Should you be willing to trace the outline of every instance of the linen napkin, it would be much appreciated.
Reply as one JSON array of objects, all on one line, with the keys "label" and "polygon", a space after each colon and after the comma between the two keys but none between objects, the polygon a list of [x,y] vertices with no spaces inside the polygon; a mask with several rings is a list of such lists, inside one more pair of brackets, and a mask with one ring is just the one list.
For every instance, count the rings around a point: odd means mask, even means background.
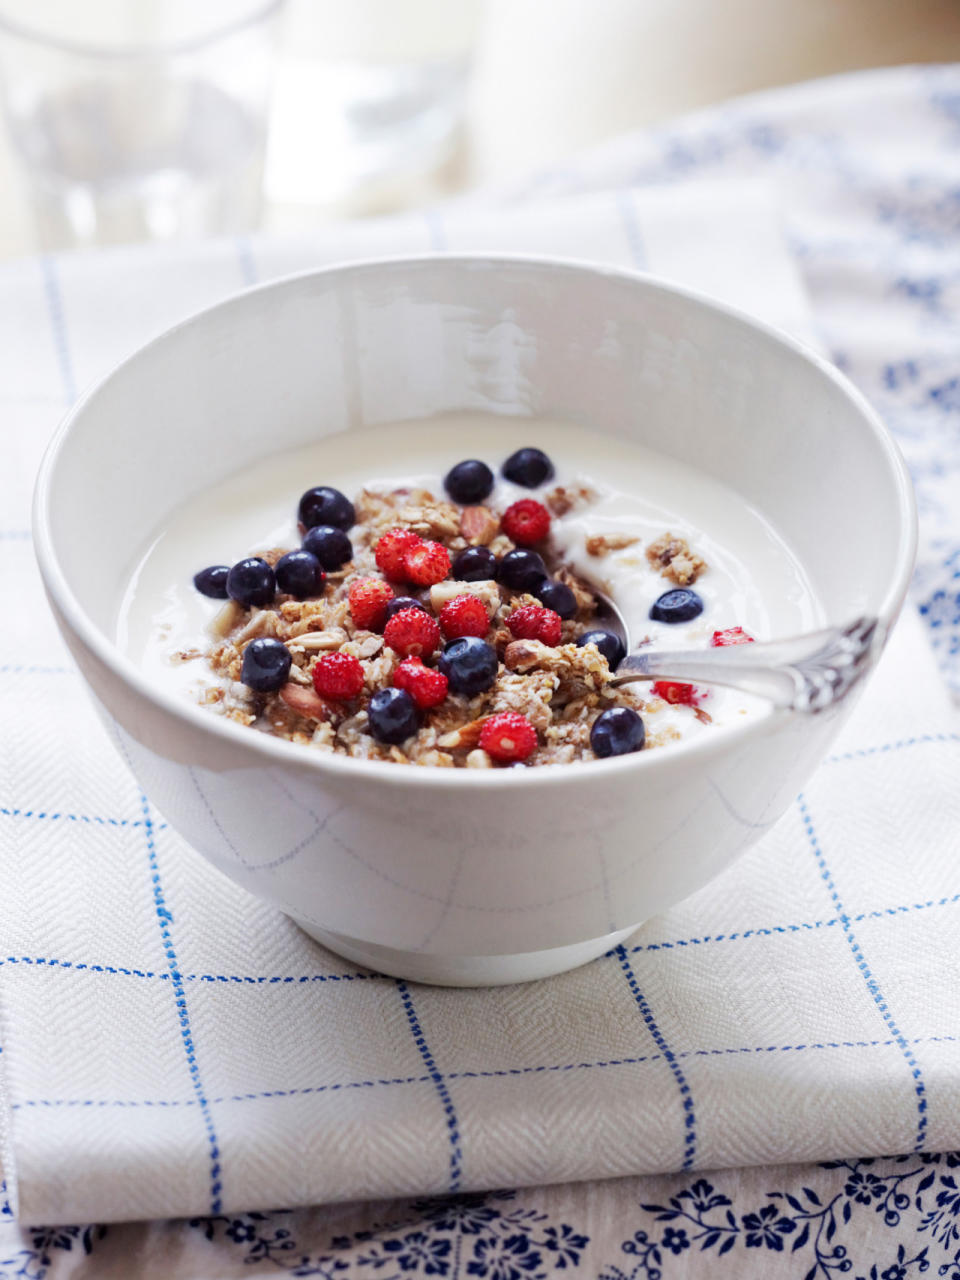
[{"label": "linen napkin", "polygon": [[599,962],[539,984],[485,991],[445,991],[380,979],[325,952],[275,912],[224,880],[179,840],[136,788],[98,726],[47,616],[32,563],[27,525],[28,488],[39,452],[65,402],[142,338],[243,283],[323,261],[405,250],[510,247],[647,266],[678,278],[694,268],[701,287],[807,332],[803,297],[761,191],[702,186],[665,194],[618,191],[484,214],[467,207],[278,243],[262,241],[23,262],[0,274],[0,367],[4,596],[10,602],[0,643],[5,719],[0,826],[0,1019],[5,1175],[15,1212],[24,1220],[77,1221],[167,1217],[339,1200],[953,1145],[958,1135],[957,981],[952,909],[960,899],[956,770],[960,732],[914,618],[907,614],[842,743],[785,819],[731,871]]}]

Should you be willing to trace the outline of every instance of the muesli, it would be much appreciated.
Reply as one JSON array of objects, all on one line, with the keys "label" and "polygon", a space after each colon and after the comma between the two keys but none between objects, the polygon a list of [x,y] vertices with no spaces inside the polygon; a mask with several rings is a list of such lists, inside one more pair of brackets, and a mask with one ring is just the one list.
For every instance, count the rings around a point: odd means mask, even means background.
[{"label": "muesli", "polygon": [[[709,721],[702,691],[676,681],[611,688],[611,678],[624,654],[623,641],[607,625],[591,584],[565,561],[552,530],[568,513],[587,510],[594,496],[588,486],[553,486],[553,464],[541,450],[526,447],[508,457],[500,472],[511,485],[541,492],[498,509],[490,500],[496,477],[479,459],[457,463],[442,480],[443,498],[424,488],[364,489],[352,501],[337,489],[321,485],[302,494],[298,510],[301,548],[263,548],[233,565],[211,566],[194,575],[200,593],[225,602],[210,626],[215,638],[206,653],[194,648],[173,655],[180,662],[203,662],[215,679],[203,684],[201,701],[235,721],[318,750],[361,758],[449,768],[483,768],[564,764],[649,749],[679,736],[675,724],[650,725],[665,703],[685,705],[701,720]],[[682,623],[699,616],[704,604],[692,586],[709,566],[685,540],[666,531],[641,551],[666,580],[648,615],[659,622]],[[633,534],[606,531],[586,538],[586,551],[598,559],[639,541]],[[744,643],[752,638],[736,626],[713,634],[712,644]]]}]

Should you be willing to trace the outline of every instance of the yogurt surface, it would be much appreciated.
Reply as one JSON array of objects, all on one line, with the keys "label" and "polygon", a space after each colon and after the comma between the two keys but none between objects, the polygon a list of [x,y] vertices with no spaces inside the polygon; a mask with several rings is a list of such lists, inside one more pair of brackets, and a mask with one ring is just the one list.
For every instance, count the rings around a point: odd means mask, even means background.
[{"label": "yogurt surface", "polygon": [[[178,687],[193,701],[217,678],[202,660],[174,661],[175,652],[205,650],[212,643],[208,628],[220,605],[195,591],[192,575],[209,564],[227,564],[270,547],[298,547],[297,502],[306,488],[326,483],[353,497],[363,488],[377,490],[422,487],[443,498],[442,476],[458,461],[476,456],[495,469],[518,447],[532,445],[544,450],[553,461],[557,475],[535,491],[499,479],[485,504],[499,512],[521,497],[540,499],[557,486],[590,489],[594,496],[552,522],[552,548],[580,575],[616,601],[635,645],[647,639],[658,648],[707,648],[713,631],[740,626],[758,640],[782,637],[823,626],[823,611],[797,558],[773,526],[734,491],[702,473],[634,443],[559,421],[458,413],[423,421],[398,423],[329,436],[308,447],[276,455],[201,493],[171,513],[166,525],[138,555],[117,615],[117,642],[153,680]],[[692,586],[705,603],[701,616],[676,626],[650,620],[649,609],[658,596],[676,586],[647,561],[646,547],[667,532],[684,539],[708,566]],[[767,703],[735,691],[714,689],[701,702],[716,725],[769,713]],[[690,706],[672,706],[658,700],[644,717],[654,736],[672,738],[671,727],[687,738],[709,729]],[[606,533],[636,537],[636,543],[597,557],[588,553],[587,539]]]}]

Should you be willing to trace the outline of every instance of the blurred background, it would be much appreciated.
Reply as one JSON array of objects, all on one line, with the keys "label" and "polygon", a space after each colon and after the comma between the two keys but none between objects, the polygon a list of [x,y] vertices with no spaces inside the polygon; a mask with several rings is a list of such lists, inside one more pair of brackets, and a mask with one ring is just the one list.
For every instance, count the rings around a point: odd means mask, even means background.
[{"label": "blurred background", "polygon": [[0,143],[0,259],[46,250],[155,239],[309,228],[326,220],[390,212],[529,175],[611,135],[751,90],[872,66],[960,59],[960,0],[201,0],[0,0],[0,57],[4,114]]}]

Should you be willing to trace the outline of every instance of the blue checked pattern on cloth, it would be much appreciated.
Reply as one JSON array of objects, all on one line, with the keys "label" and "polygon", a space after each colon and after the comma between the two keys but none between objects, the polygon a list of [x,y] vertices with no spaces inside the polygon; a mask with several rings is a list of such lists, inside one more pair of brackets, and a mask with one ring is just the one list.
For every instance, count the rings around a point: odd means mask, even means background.
[{"label": "blue checked pattern on cloth", "polygon": [[[75,1221],[202,1215],[401,1194],[431,1194],[667,1171],[946,1149],[960,1142],[960,954],[955,917],[960,898],[960,724],[929,650],[933,638],[944,675],[960,687],[960,382],[950,336],[960,305],[960,203],[948,176],[960,150],[960,72],[938,69],[855,77],[748,100],[615,145],[524,190],[379,223],[332,228],[299,241],[254,240],[21,262],[0,271],[0,558],[8,607],[0,640],[4,724],[0,804],[0,1021],[3,1165],[12,1207],[24,1220]],[[158,329],[252,281],[340,258],[433,248],[546,251],[650,268],[713,292],[820,341],[881,406],[910,460],[920,495],[923,543],[915,596],[927,630],[908,612],[842,741],[785,818],[732,870],[591,967],[530,987],[461,992],[420,988],[362,973],[309,941],[287,920],[223,880],[159,821],[98,724],[49,620],[33,568],[28,527],[29,483],[49,431],[78,390]],[[812,301],[812,320],[779,232],[779,217]]]}]

